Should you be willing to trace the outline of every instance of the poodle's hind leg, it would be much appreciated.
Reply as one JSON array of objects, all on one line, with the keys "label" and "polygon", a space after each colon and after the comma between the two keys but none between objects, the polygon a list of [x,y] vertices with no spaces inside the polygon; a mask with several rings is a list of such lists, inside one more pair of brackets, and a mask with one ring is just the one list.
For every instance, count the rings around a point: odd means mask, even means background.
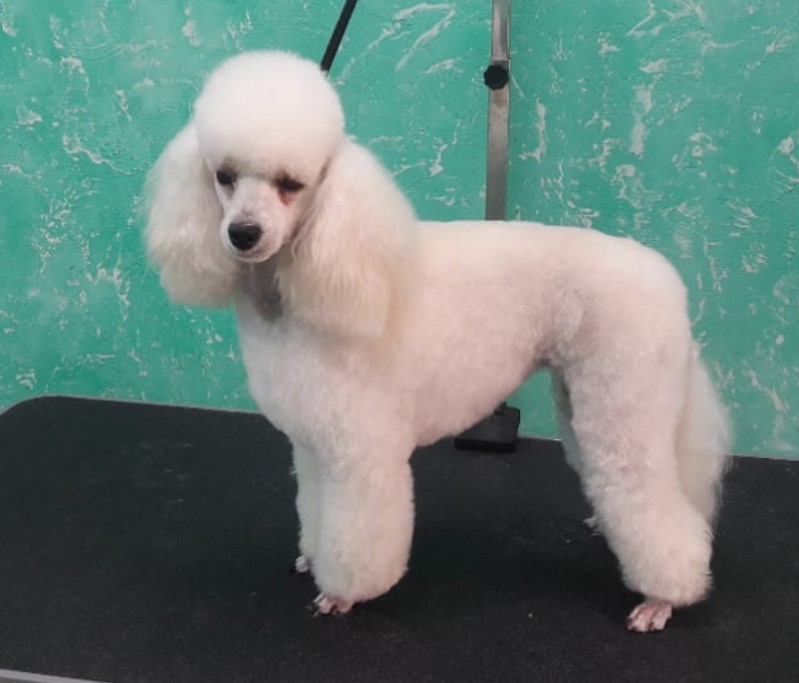
[{"label": "poodle's hind leg", "polygon": [[[581,455],[579,445],[572,424],[573,410],[569,396],[568,389],[562,376],[559,372],[553,370],[550,374],[551,382],[551,392],[555,408],[558,425],[558,430],[567,464],[579,475],[581,474]],[[594,535],[600,535],[595,515],[584,520],[585,525]]]},{"label": "poodle's hind leg", "polygon": [[559,431],[566,461],[576,473],[580,475],[580,449],[572,426],[573,412],[568,389],[562,376],[554,371],[550,373],[551,381],[551,391],[554,402]]},{"label": "poodle's hind leg", "polygon": [[581,471],[584,489],[593,506],[602,532],[619,561],[625,582],[629,588],[644,595],[646,601],[629,616],[628,628],[637,631],[661,630],[671,614],[672,608],[689,605],[703,599],[710,585],[711,530],[707,519],[689,500],[682,488],[675,449],[675,433],[679,416],[681,387],[664,377],[659,396],[652,396],[649,401],[641,400],[634,390],[616,385],[617,391],[607,391],[607,386],[571,386],[575,412],[573,424],[581,452]]},{"label": "poodle's hind leg", "polygon": [[345,613],[356,603],[380,596],[396,584],[406,571],[413,530],[413,503],[411,470],[406,458],[401,461],[390,460],[324,465],[319,478],[320,523],[312,570],[320,593],[315,603],[317,613]]},{"label": "poodle's hind leg", "polygon": [[318,536],[319,518],[319,493],[318,489],[319,465],[316,455],[310,449],[294,444],[293,449],[294,472],[297,482],[296,504],[299,520],[299,554],[295,561],[294,570],[298,573],[306,573],[311,570],[313,559],[315,555]]},{"label": "poodle's hind leg", "polygon": [[631,616],[629,623],[630,629],[643,631],[663,628],[672,608],[689,605],[703,599],[710,585],[711,531],[707,520],[688,500],[681,487],[671,444],[656,445],[651,443],[640,442],[611,448],[597,444],[585,445],[584,486],[588,497],[592,502],[600,528],[620,563],[624,580],[628,587],[644,595],[646,608],[637,610]]}]

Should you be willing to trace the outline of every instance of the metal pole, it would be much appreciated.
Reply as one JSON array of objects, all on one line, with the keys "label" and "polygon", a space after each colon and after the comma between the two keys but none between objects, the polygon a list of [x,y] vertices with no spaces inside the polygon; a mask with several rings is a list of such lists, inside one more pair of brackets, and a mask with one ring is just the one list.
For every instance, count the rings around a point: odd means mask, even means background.
[{"label": "metal pole", "polygon": [[[511,9],[509,0],[493,0],[491,55],[491,61],[484,73],[484,81],[489,90],[489,97],[485,219],[490,220],[506,220],[508,166],[510,54],[509,47]],[[520,411],[503,403],[488,417],[454,439],[456,449],[510,452],[515,448],[520,417]]]},{"label": "metal pole", "polygon": [[486,195],[485,216],[486,220],[505,220],[506,214],[508,166],[509,104],[509,84],[510,66],[509,43],[510,11],[510,0],[493,0],[491,63],[483,76],[489,89],[488,132],[486,180]]}]

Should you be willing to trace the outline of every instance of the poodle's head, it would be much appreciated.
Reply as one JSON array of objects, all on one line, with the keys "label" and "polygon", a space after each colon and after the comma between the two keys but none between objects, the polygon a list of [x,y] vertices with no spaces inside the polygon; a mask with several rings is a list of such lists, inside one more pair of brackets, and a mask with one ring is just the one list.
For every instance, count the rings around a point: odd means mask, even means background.
[{"label": "poodle's head", "polygon": [[275,254],[286,241],[318,185],[325,169],[344,140],[344,118],[337,94],[315,64],[289,54],[274,52],[253,52],[239,55],[227,61],[212,73],[195,105],[194,121],[199,145],[212,178],[223,216],[220,226],[220,239],[223,246],[236,259],[247,262],[261,262]]},{"label": "poodle's head", "polygon": [[176,302],[225,306],[239,285],[242,266],[276,260],[276,279],[286,309],[314,323],[375,335],[384,325],[398,258],[414,214],[390,178],[369,153],[345,137],[343,112],[337,95],[317,65],[286,52],[248,52],[229,59],[212,72],[196,102],[192,119],[167,147],[153,172],[147,239],[150,254],[161,269],[162,282]]}]

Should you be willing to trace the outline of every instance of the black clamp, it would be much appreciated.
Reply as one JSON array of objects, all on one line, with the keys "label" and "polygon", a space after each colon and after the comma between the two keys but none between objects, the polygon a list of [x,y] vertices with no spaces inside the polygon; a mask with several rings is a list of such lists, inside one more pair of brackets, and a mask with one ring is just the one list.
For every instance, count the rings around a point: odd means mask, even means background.
[{"label": "black clamp", "polygon": [[507,61],[501,62],[494,62],[489,65],[484,72],[483,76],[485,85],[492,90],[498,90],[503,88],[509,83],[509,65]]}]

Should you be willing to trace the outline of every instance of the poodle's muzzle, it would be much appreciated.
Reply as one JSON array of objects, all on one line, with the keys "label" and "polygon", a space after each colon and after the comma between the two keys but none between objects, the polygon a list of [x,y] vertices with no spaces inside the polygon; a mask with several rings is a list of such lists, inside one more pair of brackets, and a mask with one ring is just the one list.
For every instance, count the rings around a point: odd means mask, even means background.
[{"label": "poodle's muzzle", "polygon": [[259,242],[263,234],[261,226],[256,223],[250,222],[232,222],[228,228],[228,238],[232,246],[238,251],[244,253],[251,251]]},{"label": "poodle's muzzle", "polygon": [[263,228],[261,223],[249,218],[240,219],[232,221],[226,225],[222,223],[220,237],[226,252],[237,261],[244,263],[260,263],[271,258],[278,249],[280,245],[275,231],[268,228]]}]

